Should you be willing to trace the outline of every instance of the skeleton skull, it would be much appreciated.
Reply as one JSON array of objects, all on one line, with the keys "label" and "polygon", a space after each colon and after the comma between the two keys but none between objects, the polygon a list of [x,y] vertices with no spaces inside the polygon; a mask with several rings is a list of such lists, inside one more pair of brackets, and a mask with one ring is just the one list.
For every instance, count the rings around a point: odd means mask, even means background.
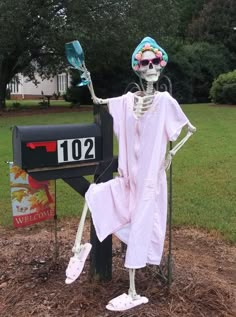
[{"label": "skeleton skull", "polygon": [[[143,52],[140,62],[139,72],[141,77],[142,78],[148,82],[157,82],[158,79],[160,75],[161,69],[161,68],[160,64],[157,65],[152,62],[153,59],[156,59],[156,56],[154,52],[152,51],[147,51]],[[148,61],[148,64],[145,66],[141,65],[143,60]]]}]

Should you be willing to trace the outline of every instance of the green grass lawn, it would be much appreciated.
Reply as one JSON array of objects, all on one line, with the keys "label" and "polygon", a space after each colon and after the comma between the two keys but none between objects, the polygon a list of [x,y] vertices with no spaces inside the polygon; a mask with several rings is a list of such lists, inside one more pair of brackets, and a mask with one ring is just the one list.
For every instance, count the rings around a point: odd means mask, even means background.
[{"label": "green grass lawn", "polygon": [[[177,154],[173,162],[173,201],[174,221],[175,225],[192,226],[218,232],[228,241],[236,242],[236,208],[235,204],[236,190],[236,148],[234,138],[236,134],[236,107],[216,107],[211,105],[201,104],[199,105],[184,105],[183,109],[193,124],[197,127],[197,131]],[[8,165],[3,161],[12,160],[12,145],[11,141],[12,127],[16,125],[60,124],[93,122],[92,113],[88,112],[69,112],[65,113],[12,117],[0,117],[0,149],[1,157],[0,166],[1,176],[0,197],[1,201],[0,210],[0,220],[3,225],[11,225],[12,218],[11,213],[9,180]],[[58,179],[57,184],[57,209],[59,217],[69,216],[78,217],[83,206],[83,199],[66,184]],[[117,144],[114,151],[117,152]]]}]

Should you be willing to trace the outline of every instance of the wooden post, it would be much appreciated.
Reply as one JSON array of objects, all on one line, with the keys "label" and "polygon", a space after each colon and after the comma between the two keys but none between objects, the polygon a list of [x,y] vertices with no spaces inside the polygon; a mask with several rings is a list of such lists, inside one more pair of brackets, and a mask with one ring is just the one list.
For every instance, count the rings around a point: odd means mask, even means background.
[{"label": "wooden post", "polygon": [[[101,244],[98,239],[94,227],[91,220],[91,242],[93,246],[91,253],[91,260],[90,271],[92,278],[105,281],[111,280],[112,276],[112,236],[107,237]],[[113,158],[113,122],[112,118],[109,113],[100,106],[98,113],[95,113],[95,119],[97,123],[101,126],[102,138],[102,156],[104,161],[108,161],[112,162]],[[95,175],[95,182],[105,182],[113,178],[113,174],[112,170],[107,167],[103,167],[105,168]],[[108,213],[110,211],[105,209],[104,214]],[[106,204],[104,204],[104,208],[106,208]],[[103,221],[106,221],[105,216]]]}]

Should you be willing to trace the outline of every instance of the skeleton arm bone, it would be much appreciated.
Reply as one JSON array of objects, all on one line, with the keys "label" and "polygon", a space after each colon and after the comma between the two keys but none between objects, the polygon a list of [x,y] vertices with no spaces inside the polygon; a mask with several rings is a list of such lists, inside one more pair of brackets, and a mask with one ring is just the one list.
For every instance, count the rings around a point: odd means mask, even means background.
[{"label": "skeleton arm bone", "polygon": [[168,152],[167,157],[165,161],[165,169],[167,169],[168,170],[171,164],[172,160],[172,159],[177,152],[187,141],[190,138],[195,131],[196,133],[196,127],[195,127],[189,122],[188,121],[187,126],[188,131],[186,135],[179,143],[175,145],[175,147]]},{"label": "skeleton arm bone", "polygon": [[90,92],[92,100],[93,100],[94,104],[99,105],[103,104],[107,104],[108,103],[108,99],[106,99],[98,98],[95,94],[92,81],[90,73],[86,68],[84,74],[84,75],[88,81],[89,82],[88,84],[88,88]]},{"label": "skeleton arm bone", "polygon": [[193,133],[196,132],[196,127],[195,127],[189,122],[187,123],[188,131],[189,131]]}]

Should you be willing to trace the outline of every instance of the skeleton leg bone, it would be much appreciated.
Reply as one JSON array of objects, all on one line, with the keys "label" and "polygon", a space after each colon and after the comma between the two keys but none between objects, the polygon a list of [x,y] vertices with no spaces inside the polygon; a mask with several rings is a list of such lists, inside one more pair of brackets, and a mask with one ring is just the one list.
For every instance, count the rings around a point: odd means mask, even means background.
[{"label": "skeleton leg bone", "polygon": [[128,294],[134,299],[138,296],[140,295],[137,295],[135,287],[135,269],[129,269],[129,279],[130,285],[129,289]]},{"label": "skeleton leg bone", "polygon": [[[85,221],[88,210],[88,206],[85,202],[80,222],[78,228],[74,245],[72,249],[74,256],[70,260],[66,272],[66,284],[70,284],[74,282],[80,275],[84,267],[85,262],[88,255],[92,247],[90,243],[87,243],[81,246],[82,235]],[[117,311],[122,311],[127,310],[142,304],[148,303],[148,298],[138,295],[135,288],[135,275],[136,269],[129,269],[129,279],[130,283],[129,288],[128,295],[125,293],[111,300],[106,307],[108,310]]]},{"label": "skeleton leg bone", "polygon": [[115,311],[124,311],[135,307],[139,305],[148,303],[148,298],[141,296],[136,293],[135,284],[135,269],[129,269],[129,273],[130,285],[128,293],[128,295],[126,294],[125,293],[111,300],[106,307],[108,310]]},{"label": "skeleton leg bone", "polygon": [[78,228],[76,236],[75,243],[72,249],[74,256],[70,258],[70,260],[68,266],[66,270],[66,278],[65,282],[66,284],[70,284],[76,280],[80,275],[84,267],[85,261],[88,256],[92,246],[90,243],[86,243],[82,246],[81,243],[82,235],[85,221],[88,210],[88,206],[86,202],[85,202],[82,214]]}]

